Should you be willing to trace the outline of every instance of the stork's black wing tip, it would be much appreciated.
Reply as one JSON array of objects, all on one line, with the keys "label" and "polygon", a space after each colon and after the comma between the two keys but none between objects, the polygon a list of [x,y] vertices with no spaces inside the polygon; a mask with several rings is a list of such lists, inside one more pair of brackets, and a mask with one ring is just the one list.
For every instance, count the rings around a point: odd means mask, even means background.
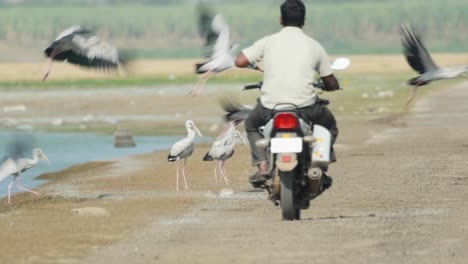
[{"label": "stork's black wing tip", "polygon": [[195,73],[197,74],[201,74],[206,73],[206,71],[199,69],[203,66],[208,62],[203,62],[205,63],[199,63],[195,64]]},{"label": "stork's black wing tip", "polygon": [[203,161],[213,161],[214,160],[212,156],[208,155],[210,154],[208,153],[203,157]]}]

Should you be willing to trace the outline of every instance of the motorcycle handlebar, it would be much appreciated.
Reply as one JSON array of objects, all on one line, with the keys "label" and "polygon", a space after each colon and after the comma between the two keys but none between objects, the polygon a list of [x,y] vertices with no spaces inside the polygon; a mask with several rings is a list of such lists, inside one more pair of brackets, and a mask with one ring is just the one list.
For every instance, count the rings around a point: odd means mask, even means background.
[{"label": "motorcycle handlebar", "polygon": [[323,82],[322,81],[319,81],[314,83],[313,82],[313,86],[320,89],[325,90],[325,86]]},{"label": "motorcycle handlebar", "polygon": [[[248,85],[244,86],[244,88],[243,90],[260,89],[261,89],[263,83],[261,81],[260,83]],[[324,83],[320,80],[318,81],[313,83],[313,86],[320,89],[325,90],[326,87],[325,87]],[[339,89],[342,90],[342,88]]]},{"label": "motorcycle handlebar", "polygon": [[243,90],[259,89],[261,89],[262,85],[262,83],[257,83],[259,84],[246,85]]}]

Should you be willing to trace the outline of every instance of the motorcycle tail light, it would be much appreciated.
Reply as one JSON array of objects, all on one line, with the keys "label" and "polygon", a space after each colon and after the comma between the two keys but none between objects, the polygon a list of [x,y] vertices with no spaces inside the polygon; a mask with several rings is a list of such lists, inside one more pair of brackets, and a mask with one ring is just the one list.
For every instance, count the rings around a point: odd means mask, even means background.
[{"label": "motorcycle tail light", "polygon": [[276,116],[274,122],[274,127],[278,129],[293,129],[298,127],[299,125],[298,119],[297,116],[291,113],[281,113]]}]

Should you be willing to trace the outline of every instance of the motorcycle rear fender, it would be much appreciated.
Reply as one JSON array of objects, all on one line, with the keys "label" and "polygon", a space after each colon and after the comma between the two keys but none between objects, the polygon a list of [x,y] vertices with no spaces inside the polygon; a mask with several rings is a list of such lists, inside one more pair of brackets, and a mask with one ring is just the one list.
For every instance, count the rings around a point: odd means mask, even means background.
[{"label": "motorcycle rear fender", "polygon": [[277,154],[276,155],[276,161],[275,163],[277,168],[281,171],[288,172],[294,170],[298,163],[297,157],[297,153],[279,153]]}]

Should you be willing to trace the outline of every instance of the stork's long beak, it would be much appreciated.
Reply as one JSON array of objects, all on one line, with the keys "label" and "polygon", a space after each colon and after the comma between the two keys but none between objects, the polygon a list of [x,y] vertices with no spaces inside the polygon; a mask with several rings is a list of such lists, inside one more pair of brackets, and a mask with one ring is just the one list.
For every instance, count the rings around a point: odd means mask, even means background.
[{"label": "stork's long beak", "polygon": [[247,145],[247,143],[243,137],[242,137],[240,132],[237,130],[236,129],[236,134],[237,136],[241,141],[244,145]]},{"label": "stork's long beak", "polygon": [[201,137],[203,137],[202,133],[200,131],[196,125],[194,123],[193,125],[193,129],[196,134]]},{"label": "stork's long beak", "polygon": [[41,154],[41,158],[49,164],[50,164],[50,162],[47,156],[42,152]]}]

